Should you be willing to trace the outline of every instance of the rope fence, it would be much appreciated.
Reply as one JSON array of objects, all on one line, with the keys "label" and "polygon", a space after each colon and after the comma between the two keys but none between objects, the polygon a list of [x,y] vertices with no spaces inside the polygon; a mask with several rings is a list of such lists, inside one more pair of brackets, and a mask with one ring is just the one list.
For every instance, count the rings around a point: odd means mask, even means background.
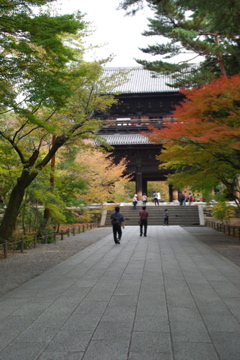
[{"label": "rope fence", "polygon": [[205,219],[205,225],[223,233],[238,239],[240,242],[240,227],[238,226],[227,225],[222,223],[216,222],[217,221],[207,219],[206,221]]},{"label": "rope fence", "polygon": [[98,227],[98,223],[91,223],[85,224],[80,225],[76,228],[74,227],[70,229],[69,227],[66,231],[61,230],[60,232],[53,232],[40,237],[34,234],[33,238],[27,239],[23,238],[18,241],[14,241],[4,240],[4,242],[0,244],[0,257],[6,259],[10,250],[13,251],[20,251],[22,254],[24,251],[28,247],[32,247],[36,248],[38,244],[56,243],[59,237],[60,241],[64,240],[64,236],[70,237],[70,235],[74,236],[77,234],[79,234],[91,229]]}]

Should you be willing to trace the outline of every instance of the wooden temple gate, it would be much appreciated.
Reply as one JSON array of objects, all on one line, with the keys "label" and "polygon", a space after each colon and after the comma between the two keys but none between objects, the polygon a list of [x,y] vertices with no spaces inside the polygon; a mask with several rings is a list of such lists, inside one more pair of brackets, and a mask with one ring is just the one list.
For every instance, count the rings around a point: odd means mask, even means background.
[{"label": "wooden temple gate", "polygon": [[[113,148],[114,159],[117,164],[124,156],[128,161],[127,174],[132,173],[136,186],[136,192],[140,200],[143,193],[147,193],[147,181],[164,181],[169,172],[163,169],[159,169],[159,162],[155,157],[161,153],[162,146],[158,144],[150,143],[147,137],[141,133],[149,131],[148,127],[151,125],[157,128],[163,128],[166,121],[175,121],[171,116],[176,104],[183,100],[183,95],[178,91],[167,85],[171,79],[164,76],[152,77],[151,72],[140,68],[135,68],[130,73],[130,81],[123,86],[119,90],[123,92],[117,96],[119,100],[118,104],[114,105],[106,115],[99,114],[99,119],[105,119],[105,125],[100,129],[99,133]],[[169,186],[169,200],[173,201],[178,199],[178,191]],[[104,71],[117,71],[117,68],[109,68]]]}]

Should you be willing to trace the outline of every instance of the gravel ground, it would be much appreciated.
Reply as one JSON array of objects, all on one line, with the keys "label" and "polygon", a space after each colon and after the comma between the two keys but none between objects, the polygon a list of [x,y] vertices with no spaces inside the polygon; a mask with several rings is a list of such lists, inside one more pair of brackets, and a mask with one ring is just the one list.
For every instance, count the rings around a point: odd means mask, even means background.
[{"label": "gravel ground", "polygon": [[240,243],[239,239],[227,235],[211,228],[205,227],[186,227],[185,230],[190,232],[192,235],[196,236],[199,240],[203,242],[215,250],[238,266],[240,267]]},{"label": "gravel ground", "polygon": [[89,246],[95,243],[112,232],[112,228],[96,228],[74,236],[64,237],[63,241],[60,240],[55,243],[39,245],[35,248],[24,251],[23,254],[19,252],[10,253],[7,259],[0,260],[0,297],[10,291],[42,273],[47,270]]},{"label": "gravel ground", "polygon": [[[112,228],[96,228],[80,234],[66,238],[62,241],[58,240],[56,244],[39,245],[35,248],[26,251],[22,254],[18,252],[10,254],[7,259],[0,260],[0,297],[10,291],[42,273],[47,270],[89,246],[106,236],[112,233]],[[240,267],[240,240],[219,233],[213,229],[210,237],[209,232],[206,228],[198,228],[198,232],[194,227],[185,229],[195,235],[200,240]],[[208,234],[206,237],[206,231]]]}]

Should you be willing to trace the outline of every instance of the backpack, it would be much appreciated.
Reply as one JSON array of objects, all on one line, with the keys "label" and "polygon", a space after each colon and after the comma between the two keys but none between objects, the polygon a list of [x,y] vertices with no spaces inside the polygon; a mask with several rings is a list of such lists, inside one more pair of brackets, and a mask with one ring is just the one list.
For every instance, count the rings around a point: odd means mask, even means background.
[{"label": "backpack", "polygon": [[114,215],[111,220],[112,225],[120,225],[120,221],[118,217],[115,215]]}]

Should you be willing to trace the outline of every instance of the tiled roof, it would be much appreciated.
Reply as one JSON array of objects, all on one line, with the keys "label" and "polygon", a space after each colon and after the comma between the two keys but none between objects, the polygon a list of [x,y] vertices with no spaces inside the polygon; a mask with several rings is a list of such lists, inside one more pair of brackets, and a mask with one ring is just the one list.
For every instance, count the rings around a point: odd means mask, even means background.
[{"label": "tiled roof", "polygon": [[144,69],[140,67],[131,68],[127,67],[121,67],[117,68],[115,67],[111,68],[107,66],[104,70],[104,75],[110,76],[121,71],[128,72],[127,76],[130,80],[114,89],[118,92],[131,93],[142,93],[165,92],[178,92],[180,89],[173,88],[165,84],[167,83],[172,84],[174,83],[173,79],[169,76],[158,74],[152,72]]},{"label": "tiled roof", "polygon": [[113,145],[127,145],[146,144],[150,144],[150,143],[149,139],[145,136],[140,134],[114,134],[112,135],[101,135],[101,137],[105,139],[108,144]]}]

